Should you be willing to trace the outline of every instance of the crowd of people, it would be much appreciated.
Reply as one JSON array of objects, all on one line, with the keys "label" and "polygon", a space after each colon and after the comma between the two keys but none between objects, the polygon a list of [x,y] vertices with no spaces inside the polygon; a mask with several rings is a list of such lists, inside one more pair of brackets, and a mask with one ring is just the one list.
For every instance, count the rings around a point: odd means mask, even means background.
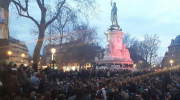
[{"label": "crowd of people", "polygon": [[79,71],[75,70],[75,71],[64,72],[63,70],[57,70],[45,69],[35,72],[27,67],[25,67],[22,65],[17,68],[17,65],[11,66],[10,65],[6,66],[0,67],[0,100],[180,100],[180,91],[179,93],[180,87],[180,69],[172,70],[164,70],[159,72],[149,71],[140,71],[132,72],[128,70],[114,70],[116,71],[108,70],[87,70],[83,69]]}]

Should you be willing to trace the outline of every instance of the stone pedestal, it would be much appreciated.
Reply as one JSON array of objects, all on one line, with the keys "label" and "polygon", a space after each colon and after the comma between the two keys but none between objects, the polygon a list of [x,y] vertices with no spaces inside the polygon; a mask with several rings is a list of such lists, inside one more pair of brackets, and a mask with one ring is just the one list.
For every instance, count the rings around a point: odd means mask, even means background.
[{"label": "stone pedestal", "polygon": [[127,64],[125,65],[132,65],[133,63],[133,62],[130,57],[130,54],[128,49],[126,49],[126,44],[123,45],[122,38],[123,40],[123,34],[125,33],[123,33],[121,28],[118,25],[116,26],[113,25],[108,28],[107,32],[103,33],[106,35],[107,44],[106,49],[104,53],[105,54],[103,59],[99,60],[97,60],[95,61],[99,64],[112,64],[116,65],[115,64],[123,65]]}]

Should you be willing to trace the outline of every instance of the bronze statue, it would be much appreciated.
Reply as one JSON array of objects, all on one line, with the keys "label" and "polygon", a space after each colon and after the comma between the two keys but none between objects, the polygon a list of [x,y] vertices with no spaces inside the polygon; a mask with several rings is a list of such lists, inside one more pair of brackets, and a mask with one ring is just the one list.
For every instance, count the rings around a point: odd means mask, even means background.
[{"label": "bronze statue", "polygon": [[113,5],[113,7],[111,3],[112,8],[111,13],[111,19],[112,25],[118,25],[117,18],[117,10],[116,3],[114,1]]}]

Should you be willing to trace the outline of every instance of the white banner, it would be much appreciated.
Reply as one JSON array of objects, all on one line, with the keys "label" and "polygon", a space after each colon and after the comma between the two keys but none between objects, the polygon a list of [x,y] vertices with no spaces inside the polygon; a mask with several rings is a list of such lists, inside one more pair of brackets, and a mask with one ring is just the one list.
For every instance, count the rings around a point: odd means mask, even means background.
[{"label": "white banner", "polygon": [[9,29],[8,28],[8,20],[9,14],[8,16],[9,12],[0,7],[0,39],[8,39],[9,30],[8,32]]},{"label": "white banner", "polygon": [[5,12],[3,8],[0,8],[0,23],[5,24],[6,24],[6,19]]}]

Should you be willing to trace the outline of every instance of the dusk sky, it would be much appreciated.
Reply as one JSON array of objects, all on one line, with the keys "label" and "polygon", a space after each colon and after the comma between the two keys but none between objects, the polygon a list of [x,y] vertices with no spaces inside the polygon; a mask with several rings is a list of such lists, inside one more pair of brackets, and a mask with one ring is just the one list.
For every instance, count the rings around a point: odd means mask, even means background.
[{"label": "dusk sky", "polygon": [[[180,28],[180,9],[179,4],[180,6],[180,1],[178,0],[125,0],[113,0],[116,2],[118,10],[118,23],[122,29],[123,33],[128,33],[140,40],[142,40],[144,35],[147,33],[147,34],[152,35],[156,34],[160,37],[161,43],[160,47],[158,51],[159,55],[163,56],[165,52],[165,51],[169,50],[166,48],[170,45],[171,39],[174,39],[178,34],[179,36]],[[20,40],[26,42],[27,45],[29,50],[29,53],[32,54],[35,46],[35,42],[33,42],[33,38],[35,38],[30,35],[30,29],[34,28],[35,25],[31,20],[24,18],[21,17],[17,19],[17,14],[11,10],[12,7],[10,7],[10,26],[9,25],[10,31],[10,35],[15,34],[15,37]],[[95,26],[99,28],[98,30],[98,34],[99,38],[103,40],[101,44],[104,48],[106,45],[106,38],[104,35],[104,33],[111,24],[110,18],[111,16],[111,9],[110,0],[97,0],[98,5],[99,4],[100,8],[102,11],[99,15],[99,19],[95,18],[90,18],[89,21],[91,26]],[[39,9],[37,5],[33,5],[31,10],[32,10],[31,15],[36,17],[34,18],[39,18]]]}]

